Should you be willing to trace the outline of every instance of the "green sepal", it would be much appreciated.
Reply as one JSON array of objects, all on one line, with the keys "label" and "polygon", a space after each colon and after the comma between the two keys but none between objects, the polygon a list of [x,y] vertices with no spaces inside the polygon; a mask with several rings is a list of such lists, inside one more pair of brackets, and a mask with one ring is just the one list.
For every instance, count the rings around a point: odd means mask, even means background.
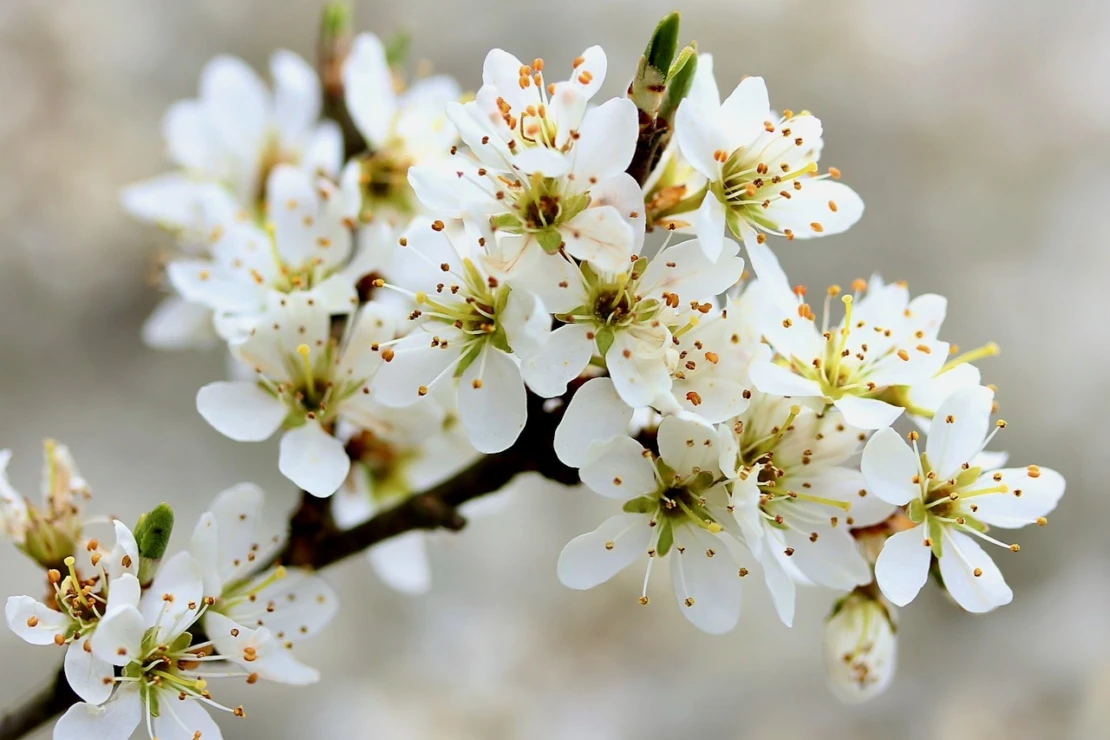
[{"label": "green sepal", "polygon": [[384,46],[385,50],[386,60],[390,67],[403,67],[407,62],[411,45],[412,35],[407,31],[397,31],[387,40]]},{"label": "green sepal", "polygon": [[591,201],[589,194],[566,195],[561,201],[558,219],[558,223],[565,223],[572,219],[586,209],[589,205]]},{"label": "green sepal", "polygon": [[925,520],[926,516],[926,511],[924,503],[919,499],[913,499],[909,504],[907,508],[907,515],[912,522],[919,524]]},{"label": "green sepal", "polygon": [[643,496],[626,501],[622,508],[626,513],[644,514],[654,512],[659,506],[658,500],[652,497]]},{"label": "green sepal", "polygon": [[550,227],[534,233],[538,242],[545,252],[549,254],[553,254],[557,253],[564,243],[562,235],[556,228]]},{"label": "green sepal", "polygon": [[454,373],[454,377],[459,378],[481,353],[483,343],[474,343],[461,357],[459,362],[456,367]]},{"label": "green sepal", "polygon": [[932,553],[937,559],[941,558],[942,552],[942,547],[943,523],[931,519],[928,523],[928,529]]},{"label": "green sepal", "polygon": [[495,230],[499,230],[514,234],[519,234],[522,230],[520,219],[514,214],[510,213],[503,213],[490,217],[490,224]]},{"label": "green sepal", "polygon": [[658,523],[659,533],[656,549],[656,556],[661,557],[666,556],[674,543],[673,530],[669,519],[664,518]]},{"label": "green sepal", "polygon": [[955,479],[957,488],[964,488],[969,486],[977,481],[981,474],[981,468],[977,467],[973,467],[962,471]]},{"label": "green sepal", "polygon": [[633,264],[629,278],[630,281],[640,278],[645,272],[650,261],[646,257],[640,256]]},{"label": "green sepal", "polygon": [[674,470],[664,462],[662,458],[656,458],[654,462],[657,472],[659,473],[660,479],[666,486],[670,486],[674,481],[677,476]]},{"label": "green sepal", "polygon": [[611,327],[606,326],[595,333],[595,342],[599,353],[602,357],[606,356],[614,341],[615,335]]}]

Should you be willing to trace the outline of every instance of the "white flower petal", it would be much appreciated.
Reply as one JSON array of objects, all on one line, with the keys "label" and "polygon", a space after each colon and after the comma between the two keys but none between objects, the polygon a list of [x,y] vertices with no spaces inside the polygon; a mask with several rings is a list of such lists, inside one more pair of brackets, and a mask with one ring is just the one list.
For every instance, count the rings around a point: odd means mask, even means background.
[{"label": "white flower petal", "polygon": [[723,634],[734,628],[739,620],[741,608],[741,582],[737,567],[729,555],[726,544],[713,536],[699,536],[691,526],[681,526],[675,530],[675,546],[669,554],[672,584],[681,612],[693,625],[710,634]]},{"label": "white flower petal", "polygon": [[371,385],[372,394],[385,406],[399,408],[410,406],[418,402],[440,380],[447,377],[451,368],[459,361],[463,338],[448,332],[438,332],[440,337],[447,340],[435,346],[431,346],[432,336],[428,333],[418,330],[391,346],[395,353],[393,359],[380,367]]},{"label": "white flower petal", "polygon": [[141,657],[141,647],[142,639],[147,627],[142,614],[136,607],[123,607],[105,616],[98,624],[89,642],[94,655],[101,660],[116,666],[123,666]]},{"label": "white flower petal", "polygon": [[726,215],[724,204],[712,193],[707,193],[701,204],[693,216],[693,227],[698,238],[698,242],[704,254],[711,262],[715,262],[721,253],[725,242]]},{"label": "white flower petal", "polygon": [[279,428],[287,413],[285,405],[255,383],[247,381],[221,381],[206,385],[198,391],[196,402],[198,411],[205,420],[219,432],[236,441],[261,441],[267,439]]},{"label": "white flower petal", "polygon": [[431,572],[425,545],[425,533],[413,531],[385,540],[368,550],[367,556],[379,577],[390,587],[403,593],[415,595],[427,592],[431,586]]},{"label": "white flower petal", "polygon": [[1033,523],[1052,512],[1056,507],[1065,490],[1065,480],[1061,474],[1052,469],[1032,466],[1024,468],[1009,468],[985,474],[971,487],[976,490],[1005,485],[1008,492],[975,497],[970,502],[976,505],[975,518],[989,525],[1005,528],[1019,528]]},{"label": "white flower petal", "polygon": [[768,92],[765,82],[762,77],[747,77],[741,81],[730,95],[722,102],[720,110],[720,125],[729,141],[726,151],[730,153],[734,150],[749,144],[764,132],[764,123],[771,118]]},{"label": "white flower petal", "polygon": [[623,219],[631,225],[633,233],[632,254],[639,254],[643,246],[645,227],[645,211],[643,190],[633,177],[625,173],[621,172],[594,185],[589,190],[591,207],[612,206],[620,213]]},{"label": "white flower petal", "polygon": [[796,600],[796,584],[782,561],[784,557],[782,544],[778,540],[771,537],[765,537],[763,541],[764,552],[760,560],[764,573],[765,582],[770,593],[777,614],[784,625],[791,628],[795,612]]},{"label": "white flower petal", "polygon": [[625,432],[633,414],[633,409],[623,402],[616,391],[612,380],[608,378],[595,378],[588,381],[575,392],[554,436],[554,446],[557,457],[565,464],[574,467],[580,467],[585,461],[588,450],[593,442],[612,438]]},{"label": "white flower petal", "polygon": [[897,533],[886,540],[875,566],[875,575],[877,583],[885,596],[897,606],[904,606],[914,599],[927,580],[932,555],[930,546],[925,543],[927,536],[925,525],[920,525]]},{"label": "white flower petal", "polygon": [[925,451],[933,471],[943,478],[948,478],[958,473],[961,465],[972,460],[981,448],[989,429],[994,393],[984,385],[955,392],[937,409],[926,444]]},{"label": "white flower petal", "polygon": [[137,689],[131,686],[123,685],[112,700],[100,706],[80,702],[71,706],[55,725],[53,733],[54,740],[88,740],[93,737],[99,740],[128,740],[139,725],[143,715],[143,704]]},{"label": "white flower petal", "polygon": [[205,740],[222,740],[222,735],[218,726],[208,713],[200,701],[189,698],[182,701],[174,691],[160,690],[158,696],[160,714],[153,719],[154,736],[161,740],[197,740],[201,737]]},{"label": "white flower petal", "polygon": [[527,420],[527,396],[519,368],[512,357],[488,345],[467,368],[459,379],[458,394],[458,411],[469,440],[479,452],[490,454],[507,449],[515,442]]},{"label": "white flower petal", "polygon": [[565,546],[559,557],[557,568],[559,580],[567,587],[582,590],[589,589],[607,581],[640,557],[644,557],[654,532],[648,524],[648,516],[624,513],[607,519],[595,531],[577,536]]},{"label": "white flower petal", "polygon": [[913,478],[919,474],[920,466],[918,458],[897,432],[889,427],[878,431],[869,439],[863,451],[861,461],[861,470],[872,493],[884,501],[899,506],[921,496],[920,485],[913,482]]},{"label": "white flower petal", "polygon": [[571,152],[573,163],[572,171],[576,181],[581,187],[588,188],[588,184],[601,181],[625,172],[635,152],[638,132],[638,112],[634,103],[626,98],[613,98],[587,111],[583,119]]},{"label": "white flower petal", "polygon": [[846,422],[861,429],[878,429],[887,428],[903,413],[904,409],[877,399],[860,398],[855,396],[845,395],[833,403],[843,415]]},{"label": "white flower petal", "polygon": [[[804,180],[802,189],[793,191],[791,199],[775,199],[763,213],[765,218],[776,225],[778,231],[791,230],[795,238],[814,238],[843,232],[860,220],[864,209],[863,201],[855,191],[843,184],[829,180]],[[836,211],[832,210],[830,203],[835,203]]]},{"label": "white flower petal", "polygon": [[188,302],[176,296],[170,296],[161,301],[144,323],[142,329],[143,342],[154,349],[167,350],[178,350],[202,348],[213,343],[218,338],[212,326],[212,310],[206,306]]},{"label": "white flower petal", "polygon": [[595,344],[592,338],[594,327],[586,324],[567,324],[556,329],[538,351],[522,360],[521,372],[526,383],[532,391],[545,398],[561,396],[566,390],[568,383],[579,375],[587,366],[594,353]]},{"label": "white flower petal", "polygon": [[243,158],[253,158],[263,143],[271,113],[270,97],[265,84],[259,75],[241,59],[226,55],[220,55],[208,62],[202,71],[199,83],[200,97],[220,139],[227,148]]},{"label": "white flower petal", "polygon": [[341,442],[325,431],[317,421],[308,421],[303,425],[283,434],[280,445],[279,471],[303,490],[320,497],[329,497],[338,489],[349,472],[350,460]]},{"label": "white flower petal", "polygon": [[852,596],[827,622],[824,642],[826,666],[830,687],[839,699],[850,704],[856,704],[873,698],[885,691],[893,680],[896,664],[896,641],[892,625],[886,609],[879,602]]},{"label": "white flower petal", "polygon": [[1012,602],[1013,594],[993,560],[973,538],[950,527],[945,527],[939,564],[942,578],[947,591],[962,608],[973,613],[985,613]]},{"label": "white flower petal", "polygon": [[757,389],[765,393],[784,396],[813,397],[824,397],[818,382],[804,378],[769,360],[754,361],[749,369],[751,380]]},{"label": "white flower petal", "polygon": [[650,262],[641,279],[638,289],[645,295],[659,296],[664,292],[676,294],[682,304],[688,304],[692,301],[703,301],[724,292],[739,281],[744,269],[744,260],[739,255],[739,246],[731,239],[722,239],[722,247],[718,249],[718,256],[712,259],[707,256],[698,239],[692,239],[673,245],[659,252]]},{"label": "white flower petal", "polygon": [[713,426],[695,417],[685,418],[673,415],[665,418],[659,426],[657,439],[660,456],[669,467],[682,478],[694,475],[702,471],[717,473],[719,452],[716,431]]},{"label": "white flower petal", "polygon": [[259,532],[265,495],[264,491],[253,483],[240,483],[219,493],[208,507],[213,519],[217,536],[216,555],[220,579],[225,583],[242,578],[254,570],[253,561],[266,557],[266,553],[261,547]]},{"label": "white flower petal", "polygon": [[589,262],[600,271],[619,274],[628,268],[635,240],[633,229],[614,206],[599,206],[586,209],[558,229],[564,240],[564,250],[575,258]]},{"label": "white flower petal", "polygon": [[392,127],[396,106],[393,79],[382,43],[375,34],[361,33],[355,40],[342,72],[347,107],[355,124],[371,146],[376,149],[385,146]]},{"label": "white flower petal", "polygon": [[313,130],[301,156],[301,166],[306,172],[322,174],[333,178],[339,175],[343,157],[343,142],[341,128],[333,121],[325,120],[319,122]]},{"label": "white flower petal", "polygon": [[645,456],[643,446],[632,438],[621,435],[606,441],[595,442],[588,450],[585,462],[579,471],[582,482],[596,493],[614,499],[625,500],[656,491],[658,486],[653,461]]},{"label": "white flower petal", "polygon": [[284,142],[298,142],[307,135],[319,117],[321,108],[321,88],[318,74],[302,57],[287,50],[278,50],[271,56],[270,65],[274,88],[274,121]]},{"label": "white flower petal", "polygon": [[10,630],[31,645],[54,645],[57,634],[65,637],[70,621],[65,615],[49,608],[29,596],[22,595],[9,597],[5,607],[6,622]]},{"label": "white flower petal", "polygon": [[142,594],[142,588],[137,577],[130,573],[125,573],[112,579],[109,584],[108,598],[104,613],[110,614],[125,608],[137,608],[140,602]]},{"label": "white flower petal", "polygon": [[[872,580],[871,569],[848,530],[844,527],[814,526],[798,522],[799,527],[807,528],[801,531],[791,530],[785,533],[786,544],[794,549],[791,559],[797,568],[815,583],[843,591],[849,591],[858,585],[865,585]],[[814,533],[818,535],[816,540],[811,539]]]},{"label": "white flower petal", "polygon": [[113,691],[115,674],[113,665],[94,656],[90,647],[86,649],[86,640],[76,640],[69,645],[64,661],[64,670],[67,682],[76,694],[85,702],[96,705],[102,704],[108,700]]},{"label": "white flower petal", "polygon": [[[670,391],[672,381],[664,352],[667,347],[651,346],[634,336],[631,330],[616,331],[612,345],[606,354],[605,360],[615,387],[625,403],[634,408],[646,407],[656,398]],[[664,344],[670,339],[664,335],[660,344]]]},{"label": "white flower petal", "polygon": [[712,181],[720,180],[721,164],[715,157],[717,151],[728,150],[728,139],[718,123],[718,112],[698,108],[691,99],[686,99],[680,104],[676,117],[676,136],[682,156],[699,172]]}]

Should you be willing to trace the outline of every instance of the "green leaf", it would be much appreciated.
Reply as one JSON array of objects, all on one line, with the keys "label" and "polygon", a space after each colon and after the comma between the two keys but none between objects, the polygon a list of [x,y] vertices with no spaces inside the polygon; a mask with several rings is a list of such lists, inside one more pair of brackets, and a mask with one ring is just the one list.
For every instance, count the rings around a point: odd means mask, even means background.
[{"label": "green leaf", "polygon": [[680,16],[678,12],[672,12],[661,20],[657,26],[644,52],[644,56],[647,61],[648,66],[662,75],[666,74],[674,59],[678,48],[680,27]]},{"label": "green leaf", "polygon": [[692,43],[685,47],[668,74],[667,86],[658,113],[658,118],[668,121],[672,121],[681,101],[687,97],[692,86],[697,68],[697,56],[696,45]]}]

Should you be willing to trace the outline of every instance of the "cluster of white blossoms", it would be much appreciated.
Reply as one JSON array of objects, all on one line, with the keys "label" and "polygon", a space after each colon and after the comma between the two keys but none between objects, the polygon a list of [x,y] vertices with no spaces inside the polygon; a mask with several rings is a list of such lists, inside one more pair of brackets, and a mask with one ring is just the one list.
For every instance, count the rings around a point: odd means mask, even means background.
[{"label": "cluster of white blossoms", "polygon": [[[173,293],[146,325],[147,340],[161,348],[224,342],[231,358],[229,375],[198,390],[197,411],[232,440],[258,442],[279,435],[278,470],[308,495],[330,499],[330,525],[350,529],[452,479],[487,454],[521,470],[570,469],[591,490],[614,501],[612,517],[567,544],[556,565],[561,582],[576,590],[596,587],[635,562],[645,572],[639,603],[647,604],[654,563],[666,559],[678,608],[697,628],[721,634],[738,624],[745,575],[760,573],[783,623],[793,624],[797,588],[821,586],[840,593],[827,623],[828,672],[838,696],[854,702],[887,687],[895,665],[895,609],[912,601],[930,574],[967,611],[984,612],[1009,602],[1012,594],[980,540],[1018,551],[987,531],[1044,523],[1065,489],[1061,475],[1036,465],[1003,469],[1004,457],[984,449],[999,428],[992,394],[972,362],[997,352],[993,345],[962,355],[939,337],[947,301],[875,277],[825,289],[818,313],[804,286],[792,286],[775,256],[800,247],[789,242],[845,232],[861,217],[864,204],[833,167],[821,169],[823,123],[811,113],[772,113],[764,80],[745,77],[722,102],[709,55],[678,46],[677,14],[660,23],[625,95],[601,101],[610,63],[600,46],[552,66],[495,49],[485,57],[481,85],[472,96],[441,75],[405,83],[391,46],[366,33],[350,41],[323,84],[304,60],[282,51],[272,58],[273,91],[241,61],[221,56],[204,68],[198,98],[175,104],[165,118],[164,137],[177,171],[126,189],[127,210],[174,233],[174,248],[164,261],[164,285]],[[0,486],[1,524],[39,562],[56,563],[47,605],[22,596],[8,603],[8,624],[30,641],[68,645],[67,676],[84,701],[59,722],[58,738],[78,737],[96,722],[122,736],[145,717],[152,736],[177,737],[175,726],[217,735],[201,708],[212,672],[298,683],[317,677],[288,653],[291,638],[314,633],[330,617],[335,600],[318,578],[254,566],[268,558],[251,544],[261,493],[247,486],[223,493],[197,527],[191,547],[145,580],[141,539],[117,522],[114,550],[86,541],[68,508],[84,485],[71,470],[60,494],[56,477],[41,512]],[[430,587],[423,523],[368,551],[371,562],[389,585],[414,593]]]},{"label": "cluster of white blossoms", "polygon": [[[173,526],[172,510],[164,504],[140,517],[133,530],[116,518],[84,516],[82,505],[91,493],[65,448],[48,441],[43,481],[45,505],[41,511],[11,489],[5,471],[0,477],[0,520],[15,543],[45,569],[47,590],[41,600],[25,595],[9,597],[4,610],[7,626],[27,643],[64,649],[63,672],[70,689],[80,699],[57,722],[53,736],[59,740],[126,740],[142,725],[151,738],[220,738],[220,731],[205,707],[245,716],[244,707],[221,704],[212,693],[214,679],[239,678],[252,685],[260,679],[300,686],[318,681],[319,673],[293,656],[293,645],[321,631],[335,614],[339,601],[330,586],[316,575],[271,564],[280,538],[262,540],[257,536],[264,492],[250,484],[240,484],[218,495],[196,525],[189,548],[163,560]],[[113,534],[111,546],[93,536],[98,526]]]}]

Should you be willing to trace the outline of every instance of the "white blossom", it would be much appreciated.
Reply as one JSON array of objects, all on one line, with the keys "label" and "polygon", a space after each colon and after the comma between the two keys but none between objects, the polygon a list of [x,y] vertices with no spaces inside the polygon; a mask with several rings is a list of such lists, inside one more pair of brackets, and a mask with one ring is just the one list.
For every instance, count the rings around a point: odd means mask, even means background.
[{"label": "white blossom", "polygon": [[409,316],[410,331],[381,351],[385,361],[371,388],[380,404],[400,409],[417,403],[441,383],[458,384],[457,405],[459,417],[471,443],[479,452],[494,453],[510,447],[524,427],[527,415],[527,397],[515,349],[542,343],[550,332],[550,317],[540,302],[527,292],[515,290],[482,270],[481,261],[473,259],[478,245],[471,245],[463,230],[418,217],[404,234],[394,267],[397,283],[385,285],[411,297],[416,307]]},{"label": "white blossom", "polygon": [[260,678],[296,685],[312,683],[319,679],[319,673],[294,657],[291,651],[295,643],[319,633],[333,618],[338,608],[338,598],[326,581],[304,570],[272,566],[259,571],[259,567],[271,558],[280,539],[260,540],[258,532],[264,499],[264,492],[255,485],[243,483],[226,490],[218,495],[198,522],[193,534],[190,552],[203,583],[205,595],[214,599],[200,622],[220,653],[233,654],[236,644],[234,628],[268,629],[279,647],[250,661],[250,670]]},{"label": "white blossom", "polygon": [[658,431],[660,456],[656,459],[637,441],[623,435],[593,445],[580,472],[583,482],[600,495],[624,501],[624,512],[604,521],[596,530],[573,539],[563,550],[558,561],[558,578],[570,588],[587,589],[605,582],[646,554],[648,566],[640,603],[648,604],[647,584],[655,560],[669,557],[672,583],[681,610],[692,623],[708,633],[722,633],[733,629],[739,618],[741,598],[740,578],[748,572],[737,563],[743,556],[735,539],[725,531],[724,524],[731,517],[725,480],[718,466],[719,444],[713,427],[701,421],[671,416],[663,420]]},{"label": "white blossom", "polygon": [[1043,525],[1065,490],[1064,478],[1056,471],[1034,465],[996,470],[980,467],[980,455],[996,431],[1006,425],[1000,420],[988,436],[994,391],[979,387],[955,392],[938,410],[923,452],[918,449],[916,432],[911,434],[912,448],[892,430],[880,430],[870,439],[863,452],[862,470],[873,493],[893,505],[904,506],[913,526],[893,534],[885,543],[874,568],[878,584],[889,600],[900,607],[912,601],[926,581],[935,556],[945,589],[961,607],[971,612],[986,612],[1012,601],[1012,593],[995,563],[975,540],[981,540],[1018,552],[1018,545],[1008,545],[987,534],[990,527],[1018,528],[1035,523]]},{"label": "white blossom", "polygon": [[[931,293],[910,300],[906,286],[872,281],[861,299],[863,285],[855,284],[855,294],[842,294],[838,286],[829,287],[821,324],[806,301],[804,288],[792,289],[773,254],[765,245],[749,245],[748,249],[757,278],[747,289],[744,299],[756,316],[755,322],[776,353],[775,358],[753,363],[750,372],[754,385],[764,392],[806,399],[820,409],[826,404],[836,405],[848,423],[867,430],[889,426],[904,410],[886,400],[884,392],[896,387],[901,392],[933,377],[943,366],[948,354],[948,344],[935,338],[946,311],[946,299]],[[839,295],[846,312],[839,324],[830,324],[830,303]]]},{"label": "white blossom", "polygon": [[621,272],[643,243],[644,203],[640,187],[625,171],[634,154],[638,129],[636,106],[628,99],[613,99],[587,111],[586,104],[605,78],[606,58],[600,47],[592,47],[576,59],[570,81],[545,84],[542,59],[526,65],[509,53],[495,49],[485,58],[483,85],[472,102],[448,105],[447,112],[471,154],[461,153],[444,167],[414,167],[409,178],[424,206],[448,217],[460,218],[487,240],[485,262],[494,275],[538,274],[550,269],[549,260],[560,252],[590,263],[597,271]]},{"label": "white blossom", "polygon": [[[766,85],[761,77],[745,78],[722,103],[714,85],[682,102],[676,118],[676,137],[684,158],[709,181],[701,193],[701,203],[693,217],[694,228],[709,259],[716,259],[726,227],[748,247],[764,241],[764,233],[785,235],[788,239],[813,237],[842,232],[854,224],[863,213],[863,203],[857,194],[846,186],[817,175],[822,133],[821,121],[810,113],[795,115],[788,111],[774,121],[770,109]],[[836,169],[828,171],[838,177]]]},{"label": "white blossom", "polygon": [[279,461],[280,472],[303,489],[317,496],[331,496],[347,476],[350,464],[341,442],[332,434],[337,418],[359,418],[371,405],[369,384],[384,357],[380,348],[395,337],[392,313],[376,303],[365,304],[351,322],[342,341],[332,337],[329,311],[308,292],[283,295],[268,313],[264,314],[246,339],[232,344],[235,355],[257,374],[257,381],[221,381],[204,386],[197,394],[197,410],[216,430],[237,441],[264,441],[284,425]]},{"label": "white blossom", "polygon": [[871,568],[857,547],[850,530],[881,522],[894,511],[891,505],[870,492],[860,471],[850,465],[866,436],[860,429],[849,426],[840,412],[833,407],[821,413],[779,397],[756,393],[747,412],[720,427],[720,467],[731,480],[731,511],[744,542],[760,562],[778,614],[788,626],[793,621],[796,584],[817,584],[845,591],[872,581]]},{"label": "white blossom", "polygon": [[888,688],[895,675],[897,647],[893,610],[885,601],[866,592],[857,591],[842,599],[834,608],[833,613],[826,622],[824,637],[824,650],[828,684],[835,695],[846,703],[858,703],[873,699]]}]

